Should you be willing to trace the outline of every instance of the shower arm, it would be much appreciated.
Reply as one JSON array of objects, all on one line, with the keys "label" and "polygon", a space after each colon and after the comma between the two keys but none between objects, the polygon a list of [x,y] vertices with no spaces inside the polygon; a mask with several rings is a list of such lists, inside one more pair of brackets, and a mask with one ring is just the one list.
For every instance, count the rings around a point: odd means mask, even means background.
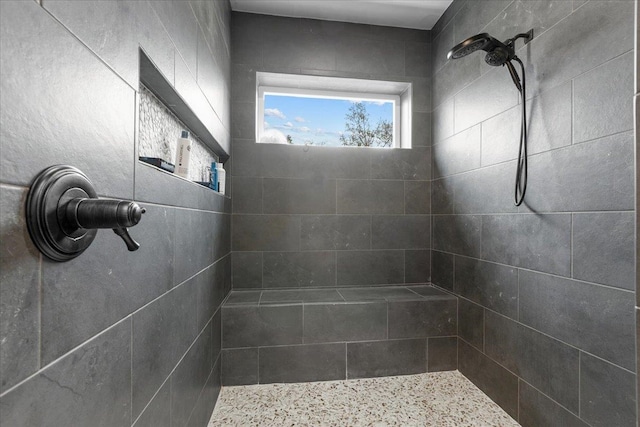
[{"label": "shower arm", "polygon": [[529,43],[532,40],[533,36],[533,29],[532,29],[525,33],[520,33],[513,37],[514,38],[507,39],[504,43],[504,44],[513,48],[516,40],[520,39],[520,38],[524,39],[524,43],[525,45]]}]

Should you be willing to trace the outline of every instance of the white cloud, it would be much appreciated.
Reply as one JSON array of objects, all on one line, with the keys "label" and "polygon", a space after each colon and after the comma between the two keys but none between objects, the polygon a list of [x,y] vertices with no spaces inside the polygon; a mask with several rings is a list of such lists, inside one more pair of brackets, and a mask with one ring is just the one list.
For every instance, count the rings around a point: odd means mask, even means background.
[{"label": "white cloud", "polygon": [[264,121],[264,128],[269,128],[270,126],[270,124],[266,121]]},{"label": "white cloud", "polygon": [[284,120],[286,117],[281,111],[275,108],[271,109],[265,109],[264,114],[266,116],[278,117],[279,118]]},{"label": "white cloud", "polygon": [[307,121],[303,118],[298,116],[297,118],[296,116],[294,120],[299,123],[303,123]]},{"label": "white cloud", "polygon": [[301,127],[297,129],[300,131],[303,132],[309,132],[311,129],[307,127]]},{"label": "white cloud", "polygon": [[315,130],[315,134],[317,135],[321,135],[325,133],[324,129],[320,128],[318,128]]},{"label": "white cloud", "polygon": [[285,134],[276,129],[271,128],[264,131],[261,137],[261,141],[260,142],[280,144],[288,144]]},{"label": "white cloud", "polygon": [[284,124],[283,127],[286,128],[292,128],[293,126],[294,125],[290,122],[288,122]]}]

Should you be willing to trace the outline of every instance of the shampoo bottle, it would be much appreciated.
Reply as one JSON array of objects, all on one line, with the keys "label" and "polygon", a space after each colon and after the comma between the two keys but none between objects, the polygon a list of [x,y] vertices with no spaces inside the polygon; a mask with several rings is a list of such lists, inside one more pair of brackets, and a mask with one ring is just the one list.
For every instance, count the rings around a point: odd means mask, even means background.
[{"label": "shampoo bottle", "polygon": [[217,168],[218,182],[218,190],[221,194],[225,195],[226,176],[226,172],[223,167],[223,163],[216,163]]},{"label": "shampoo bottle", "polygon": [[188,131],[183,130],[181,136],[178,140],[177,144],[176,165],[176,173],[180,176],[184,178],[188,178],[189,170],[190,159],[191,149],[191,141],[188,139],[189,135]]},{"label": "shampoo bottle", "polygon": [[216,191],[218,191],[218,174],[217,163],[213,162],[211,164],[210,184],[210,188]]}]

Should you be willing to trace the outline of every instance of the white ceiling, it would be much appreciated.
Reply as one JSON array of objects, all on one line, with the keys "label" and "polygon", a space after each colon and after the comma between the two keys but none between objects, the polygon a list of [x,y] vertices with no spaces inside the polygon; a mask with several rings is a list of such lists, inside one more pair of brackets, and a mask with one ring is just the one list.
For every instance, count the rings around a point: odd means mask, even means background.
[{"label": "white ceiling", "polygon": [[237,11],[271,15],[329,20],[417,29],[430,30],[453,0],[231,0],[231,6],[233,10]]}]

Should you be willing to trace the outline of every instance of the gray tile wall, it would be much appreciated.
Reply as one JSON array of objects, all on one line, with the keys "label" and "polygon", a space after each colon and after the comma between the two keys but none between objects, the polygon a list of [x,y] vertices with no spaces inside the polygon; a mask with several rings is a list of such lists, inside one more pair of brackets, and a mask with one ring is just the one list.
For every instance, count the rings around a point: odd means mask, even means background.
[{"label": "gray tile wall", "polygon": [[[431,85],[430,80],[430,32],[325,21],[287,18],[234,12],[232,16],[232,162],[233,226],[232,239],[233,288],[317,287],[427,283],[430,279],[430,144]],[[409,150],[385,150],[290,146],[255,143],[256,71],[264,71],[413,82],[413,148]]]},{"label": "gray tile wall", "polygon": [[[137,163],[138,79],[138,51],[141,47],[205,124],[217,123],[211,130],[222,147],[229,147],[230,13],[228,2],[64,1],[1,1],[0,6],[1,97],[0,104],[0,225],[2,240],[0,276],[0,407],[3,425],[94,425],[117,426],[206,425],[220,388],[221,340],[221,304],[231,286],[231,200],[204,188]],[[61,264],[45,260],[31,243],[25,225],[24,203],[29,183],[42,168],[58,163],[75,165],[89,176],[101,196],[135,199],[148,210],[140,224],[130,231],[142,248],[131,254],[113,233],[101,231],[91,247],[77,259]]]},{"label": "gray tile wall", "polygon": [[[634,1],[455,1],[433,29],[433,83],[432,282],[459,295],[459,369],[524,426],[557,425],[636,426],[635,283],[635,238],[633,109]],[[524,206],[518,209],[513,204],[513,189],[518,145],[520,108],[517,93],[505,69],[486,66],[480,52],[456,61],[446,61],[446,51],[471,35],[485,31],[502,40],[533,28],[535,39],[517,53],[526,62],[529,117],[529,183]]]}]

